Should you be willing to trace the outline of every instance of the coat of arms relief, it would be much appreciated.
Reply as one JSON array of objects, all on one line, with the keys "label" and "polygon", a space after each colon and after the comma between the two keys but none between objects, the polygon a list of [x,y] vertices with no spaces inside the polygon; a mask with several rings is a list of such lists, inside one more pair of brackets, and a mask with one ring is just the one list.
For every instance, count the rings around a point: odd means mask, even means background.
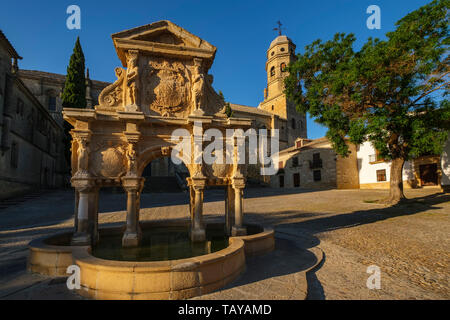
[{"label": "coat of arms relief", "polygon": [[136,111],[141,111],[149,115],[168,117],[186,117],[190,114],[203,115],[222,114],[224,109],[224,101],[215,91],[212,86],[212,76],[207,74],[203,70],[201,58],[188,61],[183,61],[167,58],[142,55],[137,56],[134,52],[129,54],[127,69],[116,68],[115,72],[118,79],[114,83],[103,90],[99,97],[100,109]]},{"label": "coat of arms relief", "polygon": [[179,61],[172,61],[158,58],[156,59],[148,59],[143,76],[144,94],[144,105],[148,106],[150,114],[165,116],[185,116],[185,111],[189,112],[190,96],[190,73],[185,64]]}]

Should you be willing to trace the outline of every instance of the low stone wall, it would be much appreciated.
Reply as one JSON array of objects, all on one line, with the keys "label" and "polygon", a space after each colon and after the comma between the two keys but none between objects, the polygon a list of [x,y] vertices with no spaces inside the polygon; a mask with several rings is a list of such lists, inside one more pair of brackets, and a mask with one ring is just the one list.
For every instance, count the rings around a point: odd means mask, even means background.
[{"label": "low stone wall", "polygon": [[81,289],[76,291],[82,296],[95,299],[143,299],[147,300],[156,299],[185,299],[209,293],[221,288],[236,278],[245,268],[245,262],[244,241],[238,238],[230,238],[230,243],[227,248],[213,253],[192,258],[166,261],[138,262],[112,261],[100,259],[92,256],[89,248],[76,249],[73,253],[74,261],[80,268],[81,280]]},{"label": "low stone wall", "polygon": [[73,265],[72,251],[77,247],[72,247],[68,245],[53,245],[57,243],[62,244],[66,243],[69,244],[72,233],[67,231],[66,233],[62,233],[49,237],[36,239],[30,242],[28,246],[29,250],[29,255],[27,265],[27,269],[28,271],[50,276],[67,276],[66,271],[68,266]]},{"label": "low stone wall", "polygon": [[272,251],[275,247],[275,243],[274,230],[270,228],[264,228],[263,232],[251,235],[237,237],[244,241],[244,248],[246,256],[251,256],[263,254]]}]

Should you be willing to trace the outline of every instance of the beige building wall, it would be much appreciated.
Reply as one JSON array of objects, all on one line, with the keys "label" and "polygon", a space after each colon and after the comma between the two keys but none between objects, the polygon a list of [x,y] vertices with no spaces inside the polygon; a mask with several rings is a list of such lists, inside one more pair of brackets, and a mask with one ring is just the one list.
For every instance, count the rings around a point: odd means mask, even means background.
[{"label": "beige building wall", "polygon": [[347,157],[343,157],[339,155],[336,155],[336,171],[337,189],[359,189],[359,174],[357,156],[357,148],[354,144],[348,143],[350,153]]},{"label": "beige building wall", "polygon": [[[279,171],[277,175],[272,177],[270,186],[278,188],[283,187],[288,188],[329,189],[327,188],[350,189],[354,189],[359,187],[359,182],[357,161],[356,154],[356,146],[349,143],[350,153],[348,157],[342,157],[337,155],[328,139],[324,137],[315,140],[301,139],[297,139],[295,146],[287,149],[280,152],[280,163],[282,167]],[[280,181],[285,182],[280,186]]]}]

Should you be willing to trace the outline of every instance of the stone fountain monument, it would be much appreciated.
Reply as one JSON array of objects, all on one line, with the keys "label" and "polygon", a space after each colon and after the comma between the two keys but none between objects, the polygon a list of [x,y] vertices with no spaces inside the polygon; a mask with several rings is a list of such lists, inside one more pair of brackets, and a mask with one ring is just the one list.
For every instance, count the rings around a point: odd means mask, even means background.
[{"label": "stone fountain monument", "polygon": [[[140,239],[139,218],[139,200],[143,185],[142,172],[148,163],[157,158],[170,155],[175,142],[171,140],[171,133],[180,127],[190,131],[193,149],[195,144],[194,123],[200,123],[203,129],[216,128],[225,134],[225,130],[231,128],[247,128],[252,124],[249,119],[227,118],[222,97],[216,93],[212,86],[213,77],[207,73],[213,62],[217,48],[169,21],[161,21],[117,33],[112,36],[117,54],[124,68],[116,67],[115,72],[117,80],[101,92],[98,105],[91,109],[81,109],[67,108],[63,110],[64,119],[72,125],[72,183],[77,195],[76,233],[71,241],[75,245],[82,245],[97,241],[97,206],[99,189],[108,186],[119,186],[125,188],[127,195],[127,224],[122,246],[138,246]],[[202,241],[206,238],[202,219],[203,193],[206,185],[226,185],[226,219],[231,235],[244,235],[242,204],[242,190],[246,185],[240,164],[207,164],[195,160],[193,151],[191,159],[184,159],[190,174],[188,181],[190,191],[191,241]]]}]

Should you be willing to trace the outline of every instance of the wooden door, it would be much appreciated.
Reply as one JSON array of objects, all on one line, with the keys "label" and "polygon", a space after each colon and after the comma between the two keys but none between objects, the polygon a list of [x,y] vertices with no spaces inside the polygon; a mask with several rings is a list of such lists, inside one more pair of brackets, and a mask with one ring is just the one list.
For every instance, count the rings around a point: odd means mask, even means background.
[{"label": "wooden door", "polygon": [[421,183],[422,186],[428,186],[437,185],[438,183],[437,164],[435,163],[433,164],[427,164],[421,165],[419,166]]}]

